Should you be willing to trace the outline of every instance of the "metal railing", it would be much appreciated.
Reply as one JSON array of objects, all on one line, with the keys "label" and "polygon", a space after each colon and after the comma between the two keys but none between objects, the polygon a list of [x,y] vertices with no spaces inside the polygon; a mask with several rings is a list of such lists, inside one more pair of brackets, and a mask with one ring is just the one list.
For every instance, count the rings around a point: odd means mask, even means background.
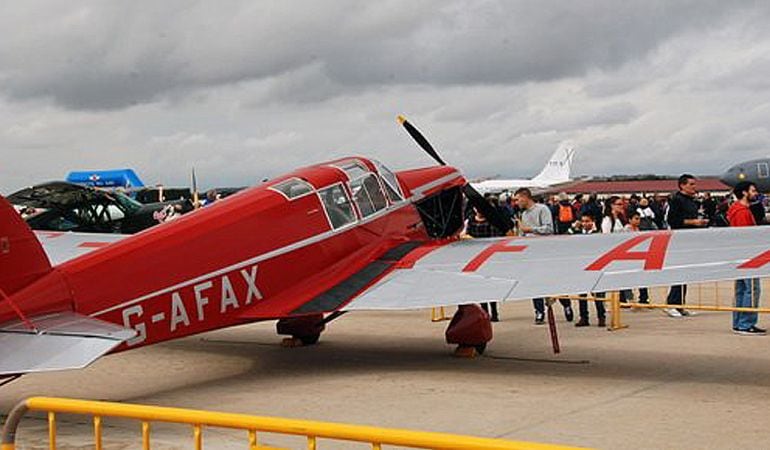
[{"label": "metal railing", "polygon": [[20,402],[10,413],[4,425],[0,442],[0,450],[16,450],[16,435],[19,424],[28,411],[38,411],[47,413],[48,423],[49,449],[55,450],[57,437],[57,414],[70,414],[89,415],[93,417],[94,449],[102,450],[103,418],[136,419],[141,422],[142,449],[147,450],[151,449],[151,422],[161,422],[191,425],[195,450],[203,449],[203,435],[204,427],[239,429],[247,432],[248,445],[251,450],[271,448],[258,445],[258,433],[266,432],[286,435],[305,436],[307,440],[307,449],[314,450],[318,447],[318,439],[327,439],[368,443],[373,449],[380,450],[384,444],[412,448],[451,449],[524,450],[566,449],[571,447],[449,434],[342,424],[314,421],[266,417],[176,408],[59,398],[33,397]]},{"label": "metal railing", "polygon": [[[736,312],[752,312],[761,314],[770,313],[770,306],[761,307],[762,301],[751,307],[739,307],[734,305],[735,297],[733,287],[734,281],[722,281],[724,282],[692,283],[688,285],[687,301],[684,305],[664,303],[670,286],[648,287],[649,297],[649,303],[641,303],[637,301],[620,302],[620,295],[618,291],[609,292],[606,297],[568,295],[552,297],[556,299],[599,301],[605,302],[608,306],[607,310],[610,316],[608,329],[615,330],[628,327],[622,323],[622,310],[665,309],[680,308],[697,311]],[[761,292],[769,292],[770,286],[766,284],[767,279],[761,279]],[[656,298],[663,300],[659,303],[652,300]],[[753,292],[749,295],[754,298]]]}]

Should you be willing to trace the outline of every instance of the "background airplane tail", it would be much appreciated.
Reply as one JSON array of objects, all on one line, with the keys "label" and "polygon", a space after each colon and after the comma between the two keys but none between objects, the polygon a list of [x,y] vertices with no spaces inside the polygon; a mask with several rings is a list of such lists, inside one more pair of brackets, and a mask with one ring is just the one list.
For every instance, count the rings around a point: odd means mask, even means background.
[{"label": "background airplane tail", "polygon": [[532,181],[544,184],[553,184],[566,182],[571,179],[571,168],[575,150],[574,146],[566,142],[562,142],[552,156],[543,169]]},{"label": "background airplane tail", "polygon": [[48,273],[52,270],[51,265],[39,241],[21,216],[5,198],[0,195],[0,288],[6,295],[10,295]]}]

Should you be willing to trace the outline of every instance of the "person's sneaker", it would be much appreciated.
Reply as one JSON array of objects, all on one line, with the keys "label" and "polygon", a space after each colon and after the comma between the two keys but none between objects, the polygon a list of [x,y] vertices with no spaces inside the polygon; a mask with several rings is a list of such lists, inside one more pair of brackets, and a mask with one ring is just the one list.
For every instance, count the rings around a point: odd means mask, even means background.
[{"label": "person's sneaker", "polygon": [[698,314],[694,311],[690,311],[685,309],[678,309],[678,312],[683,316],[695,316]]},{"label": "person's sneaker", "polygon": [[573,310],[571,306],[565,306],[564,309],[565,319],[566,317],[567,322],[572,322],[574,319],[574,314]]},{"label": "person's sneaker", "polygon": [[598,323],[597,326],[600,327],[606,327],[606,321],[605,317],[601,317],[598,319]]},{"label": "person's sneaker", "polygon": [[680,311],[674,308],[670,308],[668,309],[664,309],[663,311],[670,317],[675,318],[679,318],[683,317]]},{"label": "person's sneaker", "polygon": [[590,324],[587,318],[581,318],[575,323],[575,327],[585,327],[590,326]]},{"label": "person's sneaker", "polygon": [[752,327],[748,329],[740,329],[734,328],[733,331],[735,334],[744,335],[765,335],[767,331],[756,327]]},{"label": "person's sneaker", "polygon": [[535,325],[542,325],[546,322],[545,321],[544,313],[536,312],[535,317],[535,322],[534,320]]},{"label": "person's sneaker", "polygon": [[492,316],[491,318],[491,322],[499,322],[499,317],[497,316]]}]

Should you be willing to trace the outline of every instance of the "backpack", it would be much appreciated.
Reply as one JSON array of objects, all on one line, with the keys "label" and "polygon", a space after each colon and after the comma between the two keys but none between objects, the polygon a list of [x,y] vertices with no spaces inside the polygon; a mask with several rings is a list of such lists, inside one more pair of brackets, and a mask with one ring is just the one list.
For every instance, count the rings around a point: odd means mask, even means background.
[{"label": "backpack", "polygon": [[639,228],[643,231],[652,230],[657,230],[658,228],[654,221],[651,217],[642,217],[641,220]]},{"label": "backpack", "polygon": [[574,220],[574,214],[571,205],[559,204],[559,212],[558,216],[560,223],[572,223]]}]

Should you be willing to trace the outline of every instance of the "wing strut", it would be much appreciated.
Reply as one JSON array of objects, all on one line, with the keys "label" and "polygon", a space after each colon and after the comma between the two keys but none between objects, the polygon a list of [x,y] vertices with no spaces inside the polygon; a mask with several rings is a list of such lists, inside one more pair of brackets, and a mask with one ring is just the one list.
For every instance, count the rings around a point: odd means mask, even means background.
[{"label": "wing strut", "polygon": [[4,300],[8,302],[8,303],[16,314],[21,320],[27,328],[33,331],[37,332],[36,328],[31,321],[27,318],[19,307],[6,295],[4,291],[0,287],[0,303]]},{"label": "wing strut", "polygon": [[547,314],[549,330],[550,335],[552,344],[553,350],[555,354],[560,354],[560,348],[557,331],[554,315],[552,304],[550,302],[547,306]]}]

